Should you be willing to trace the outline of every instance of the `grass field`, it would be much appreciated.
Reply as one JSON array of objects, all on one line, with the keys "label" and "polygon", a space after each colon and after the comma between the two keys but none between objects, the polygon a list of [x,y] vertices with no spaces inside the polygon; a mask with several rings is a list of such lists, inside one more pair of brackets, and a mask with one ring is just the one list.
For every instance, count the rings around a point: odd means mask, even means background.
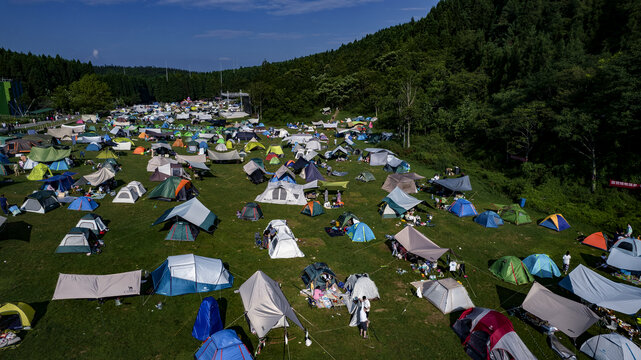
[{"label": "grass field", "polygon": [[[245,178],[241,164],[210,165],[214,176],[193,182],[200,192],[199,200],[222,219],[213,236],[202,232],[194,243],[164,242],[165,230],[149,225],[168,208],[177,204],[143,198],[133,205],[113,204],[109,196],[99,202],[100,206],[95,212],[107,220],[110,231],[104,237],[106,246],[100,255],[54,254],[59,241],[84,213],[60,208],[44,215],[30,213],[10,218],[7,228],[0,234],[0,301],[22,301],[32,304],[37,311],[34,331],[27,332],[20,347],[0,352],[1,359],[191,359],[201,343],[191,337],[191,330],[201,299],[212,295],[218,300],[225,326],[235,329],[252,352],[257,344],[244,319],[241,298],[234,291],[258,269],[282,284],[282,289],[315,341],[311,347],[305,347],[303,331],[291,328],[289,347],[284,347],[282,329],[272,330],[267,346],[259,357],[263,359],[466,359],[466,355],[451,327],[459,313],[444,315],[424,299],[417,299],[409,282],[420,279],[419,275],[410,271],[409,263],[392,258],[384,237],[402,230],[398,219],[381,219],[376,206],[387,193],[380,188],[387,174],[382,169],[353,161],[331,164],[335,170],[350,172],[345,179],[351,181],[343,196],[347,208],[330,210],[324,215],[312,218],[300,214],[300,206],[261,204],[266,218],[253,223],[237,220],[234,213],[264,190],[266,184],[254,185]],[[518,226],[507,224],[497,229],[485,229],[468,218],[460,218],[430,208],[436,226],[418,229],[440,246],[452,248],[467,265],[468,279],[463,282],[475,305],[503,311],[521,303],[530,286],[515,286],[496,279],[487,270],[489,263],[503,255],[527,256],[534,253],[547,253],[560,265],[563,252],[572,251],[572,268],[581,262],[593,267],[601,252],[578,244],[574,239],[578,231],[588,233],[598,230],[569,220],[572,229],[558,233],[533,224]],[[110,300],[101,305],[97,301],[75,300],[51,301],[59,273],[106,274],[141,269],[152,271],[169,256],[186,253],[223,259],[235,277],[234,288],[208,293],[170,297],[155,295],[126,298],[123,306],[117,307]],[[368,340],[361,339],[356,328],[348,327],[349,317],[345,309],[312,309],[298,292],[303,285],[299,275],[305,266],[316,261],[326,262],[342,280],[352,273],[368,272],[378,287],[382,299],[372,302],[371,335]],[[253,246],[254,233],[262,231],[270,219],[287,218],[306,258],[271,260],[265,251]],[[322,229],[345,210],[350,210],[371,227],[377,239],[369,243],[352,243],[346,236],[330,238]],[[150,157],[128,154],[119,159],[123,170],[115,176],[120,185],[137,179],[149,190],[158,184],[149,182],[145,166]],[[540,359],[556,357],[547,346],[543,335],[515,318],[511,318],[517,332],[533,353]],[[474,189],[470,195],[479,213],[492,203],[512,203],[469,171]],[[40,183],[27,181],[24,175],[1,188],[11,203],[21,204],[25,196],[39,187]],[[376,177],[376,181],[364,184],[352,180],[362,170],[370,170]],[[413,162],[412,170],[429,177],[436,171]],[[559,282],[538,280],[558,293],[567,294],[554,285]],[[73,169],[81,175],[92,172],[91,166]],[[533,221],[548,215],[530,211]],[[428,193],[418,193],[416,197],[432,202]],[[561,334],[562,342],[578,352],[565,336]],[[249,157],[265,157],[264,152],[254,151]],[[165,303],[161,311],[153,306],[160,301]],[[397,268],[408,270],[407,274],[397,275]],[[595,325],[589,332],[593,335],[600,331]],[[292,152],[286,149],[286,159],[292,159]],[[268,170],[275,171],[278,166],[267,165]],[[98,153],[87,153],[88,159]]]}]

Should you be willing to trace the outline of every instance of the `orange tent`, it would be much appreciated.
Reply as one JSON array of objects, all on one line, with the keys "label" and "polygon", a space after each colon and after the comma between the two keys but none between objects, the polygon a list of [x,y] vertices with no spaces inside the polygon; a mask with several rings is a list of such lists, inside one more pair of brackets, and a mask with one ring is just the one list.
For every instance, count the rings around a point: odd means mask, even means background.
[{"label": "orange tent", "polygon": [[172,145],[174,147],[185,147],[185,145],[183,141],[182,142],[182,138],[178,138]]},{"label": "orange tent", "polygon": [[143,155],[145,152],[145,148],[141,146],[138,147],[134,149],[133,154]]},{"label": "orange tent", "polygon": [[175,193],[175,194],[177,197],[183,187],[188,190],[191,186],[191,182],[189,180],[183,179],[182,179],[176,188]]},{"label": "orange tent", "polygon": [[138,137],[140,139],[145,139],[149,137],[146,133],[143,132],[139,134]]},{"label": "orange tent", "polygon": [[590,246],[607,251],[608,249],[607,243],[607,239],[605,236],[602,232],[597,232],[592,234],[585,238],[582,242],[582,244]]}]

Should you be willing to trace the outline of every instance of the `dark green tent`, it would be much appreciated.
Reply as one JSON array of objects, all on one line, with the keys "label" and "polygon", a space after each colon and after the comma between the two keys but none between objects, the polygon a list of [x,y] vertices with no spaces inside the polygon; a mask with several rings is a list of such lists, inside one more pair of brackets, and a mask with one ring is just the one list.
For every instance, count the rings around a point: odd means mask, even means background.
[{"label": "dark green tent", "polygon": [[336,282],[336,276],[334,272],[330,269],[326,263],[316,262],[306,267],[302,273],[301,278],[305,285],[310,287],[313,291],[318,285],[323,291],[326,287],[327,280],[330,284],[330,285]]},{"label": "dark green tent", "polygon": [[352,213],[350,212],[345,212],[339,216],[337,220],[337,221],[341,227],[345,226],[349,221],[350,220],[354,220],[359,221],[358,217]]},{"label": "dark green tent", "polygon": [[375,181],[376,180],[374,176],[371,172],[365,171],[361,173],[356,177],[356,180],[360,181],[365,182]]},{"label": "dark green tent", "polygon": [[531,219],[524,209],[521,208],[519,204],[503,205],[494,204],[499,209],[498,213],[504,221],[510,222],[518,225],[530,223],[533,221]]},{"label": "dark green tent", "polygon": [[176,221],[172,226],[170,230],[164,240],[185,241],[195,241],[199,231],[197,227],[185,221]]},{"label": "dark green tent", "polygon": [[322,205],[321,205],[319,201],[309,201],[303,208],[301,212],[301,214],[307,215],[310,216],[316,216],[324,214],[325,212]]},{"label": "dark green tent", "polygon": [[241,211],[240,218],[240,219],[256,221],[263,217],[263,213],[262,210],[258,204],[253,202],[250,202],[245,205]]},{"label": "dark green tent", "polygon": [[520,259],[514,256],[504,256],[493,263],[489,269],[494,275],[507,282],[518,285],[526,284],[535,280],[527,268]]}]

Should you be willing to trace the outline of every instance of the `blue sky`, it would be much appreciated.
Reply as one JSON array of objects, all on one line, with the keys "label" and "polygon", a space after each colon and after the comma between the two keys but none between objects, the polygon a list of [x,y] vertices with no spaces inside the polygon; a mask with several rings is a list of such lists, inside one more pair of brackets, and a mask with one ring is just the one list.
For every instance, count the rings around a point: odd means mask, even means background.
[{"label": "blue sky", "polygon": [[343,43],[347,43],[383,28],[423,17],[438,0],[167,0],[0,0],[3,30],[0,35],[0,46],[17,51],[56,55],[101,65],[108,64],[134,66],[144,65],[165,66],[200,71],[218,70],[220,66],[227,68],[258,65],[265,59],[271,62],[289,59],[337,48]]}]

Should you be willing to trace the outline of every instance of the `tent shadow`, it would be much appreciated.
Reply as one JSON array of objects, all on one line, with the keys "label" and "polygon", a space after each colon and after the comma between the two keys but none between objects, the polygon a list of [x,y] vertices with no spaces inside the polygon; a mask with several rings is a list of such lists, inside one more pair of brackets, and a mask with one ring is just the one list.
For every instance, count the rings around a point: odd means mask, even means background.
[{"label": "tent shadow", "polygon": [[228,306],[228,302],[226,298],[222,297],[216,300],[218,304],[219,312],[222,324],[225,324],[226,320],[226,314]]},{"label": "tent shadow", "polygon": [[459,318],[463,312],[464,311],[455,311],[457,312],[453,312],[449,313],[449,317],[450,327],[450,329]]},{"label": "tent shadow", "polygon": [[35,327],[39,321],[43,318],[47,311],[48,306],[50,302],[51,301],[44,301],[40,302],[32,303],[28,304],[35,310],[34,320],[33,318],[32,324],[32,328],[36,328]]},{"label": "tent shadow", "polygon": [[500,304],[503,309],[508,310],[512,309],[516,307],[520,307],[526,297],[526,294],[498,285],[496,285],[497,295],[498,295]]},{"label": "tent shadow", "polygon": [[243,328],[239,325],[228,328],[235,331],[239,337],[241,341],[245,344],[248,350],[252,355],[255,351],[251,340],[248,336]]},{"label": "tent shadow", "polygon": [[592,267],[596,267],[600,262],[601,261],[600,257],[585,253],[580,253],[581,258],[585,261],[586,264]]},{"label": "tent shadow", "polygon": [[33,226],[23,221],[18,221],[16,222],[7,222],[4,227],[0,233],[0,240],[19,240],[27,242],[30,242],[32,227]]}]

